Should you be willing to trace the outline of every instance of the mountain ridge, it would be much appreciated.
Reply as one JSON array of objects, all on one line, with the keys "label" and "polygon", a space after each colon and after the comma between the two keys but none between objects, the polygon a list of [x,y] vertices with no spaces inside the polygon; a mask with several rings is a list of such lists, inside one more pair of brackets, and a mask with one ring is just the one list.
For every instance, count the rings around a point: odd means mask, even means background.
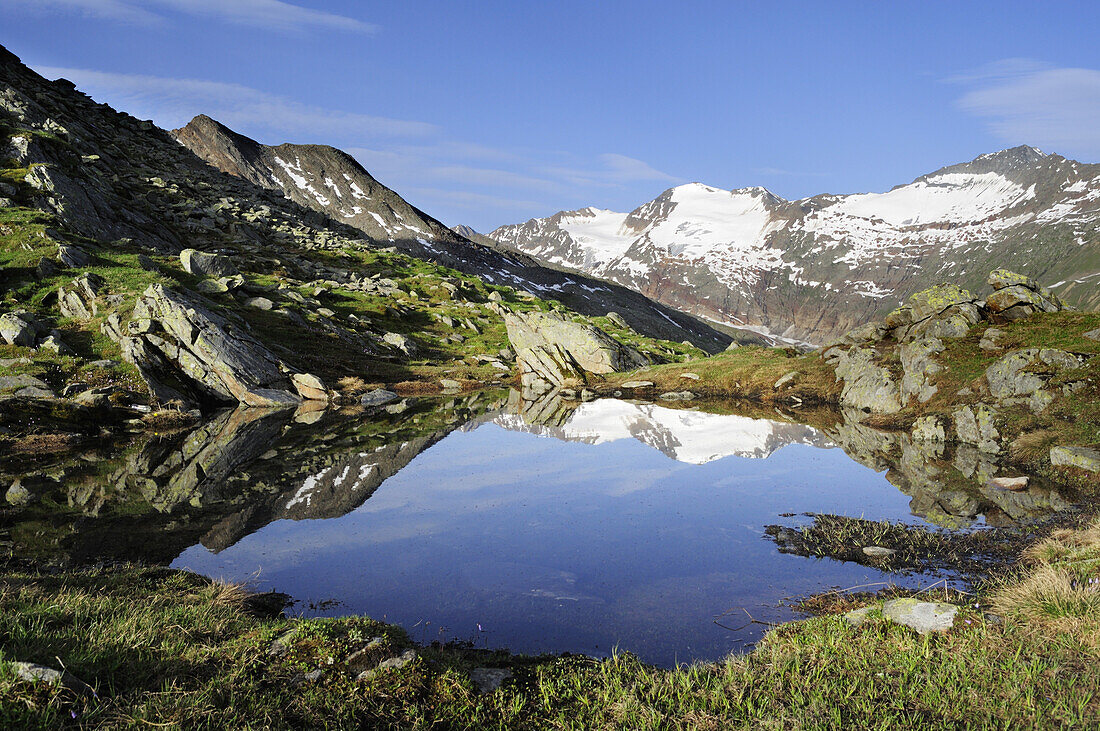
[{"label": "mountain ridge", "polygon": [[882,193],[822,194],[788,201],[759,186],[725,190],[697,182],[676,186],[625,214],[589,206],[494,229],[489,235],[509,248],[553,264],[607,278],[709,320],[757,328],[794,339],[823,342],[890,310],[910,294],[947,279],[977,287],[992,264],[1002,263],[1057,284],[1063,297],[1082,308],[1100,307],[1100,295],[1086,285],[1090,276],[1100,274],[1100,165],[1082,163],[1023,145],[938,169]]}]

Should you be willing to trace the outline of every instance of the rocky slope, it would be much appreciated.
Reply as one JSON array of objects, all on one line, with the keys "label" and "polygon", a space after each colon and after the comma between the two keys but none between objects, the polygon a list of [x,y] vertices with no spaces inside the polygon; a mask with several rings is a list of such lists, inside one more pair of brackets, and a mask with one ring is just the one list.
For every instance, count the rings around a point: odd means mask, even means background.
[{"label": "rocky slope", "polygon": [[821,195],[789,202],[760,187],[727,191],[695,183],[674,188],[629,213],[588,208],[498,228],[488,235],[506,246],[548,262],[603,277],[635,289],[668,304],[715,321],[760,328],[790,338],[822,343],[891,310],[908,296],[946,279],[974,289],[996,265],[1043,279],[1065,300],[1086,310],[1100,307],[1100,291],[1094,285],[1100,275],[1100,165],[1080,163],[1022,146],[947,167],[881,194]]},{"label": "rocky slope", "polygon": [[355,227],[373,241],[422,259],[451,267],[492,284],[513,286],[543,298],[554,298],[580,313],[597,316],[619,311],[638,332],[679,341],[688,339],[712,353],[728,345],[728,338],[691,317],[651,301],[628,288],[547,267],[470,230],[469,235],[448,228],[373,178],[353,157],[338,149],[324,145],[282,144],[269,147],[237,133],[203,114],[172,133],[181,143],[218,169],[278,193],[294,202],[329,216],[332,220]]},{"label": "rocky slope", "polygon": [[[486,273],[480,279],[406,254],[356,228],[245,179],[217,171],[162,130],[91,100],[65,80],[46,81],[0,48],[0,352],[0,400],[72,397],[76,405],[101,410],[151,402],[202,407],[222,404],[277,405],[352,396],[373,384],[413,381],[468,385],[508,379],[514,371],[502,316],[509,311],[545,310],[586,321],[556,300],[544,299],[510,287],[511,280]],[[648,311],[677,342],[659,342],[599,317],[598,323],[658,360],[704,353],[679,341],[695,338],[718,350],[727,338],[684,315],[670,315],[633,292],[621,301],[638,305],[631,313]],[[394,217],[413,215],[406,203],[361,179],[363,194],[383,198]],[[478,251],[500,254],[459,240],[472,257],[462,265],[476,271]],[[254,151],[237,158],[239,171],[249,170]],[[435,223],[420,221],[442,236],[458,237]],[[18,430],[40,428],[28,417]]]}]

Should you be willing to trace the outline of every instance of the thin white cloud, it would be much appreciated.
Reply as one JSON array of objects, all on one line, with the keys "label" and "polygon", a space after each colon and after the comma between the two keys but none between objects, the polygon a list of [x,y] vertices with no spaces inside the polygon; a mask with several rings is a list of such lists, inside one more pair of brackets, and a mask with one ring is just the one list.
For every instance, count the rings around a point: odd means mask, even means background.
[{"label": "thin white cloud", "polygon": [[428,122],[395,119],[304,104],[286,97],[238,84],[218,81],[108,72],[86,69],[38,66],[34,69],[48,78],[66,77],[93,98],[168,129],[182,126],[197,114],[206,114],[239,132],[271,145],[286,142],[336,145],[357,158],[371,174],[435,216],[488,229],[530,214],[549,215],[556,211],[595,204],[606,205],[609,192],[631,206],[653,194],[651,183],[674,184],[683,181],[638,159],[614,152],[590,156],[533,148],[503,149],[465,140],[448,139],[444,128]]},{"label": "thin white cloud", "polygon": [[974,86],[958,100],[959,107],[969,113],[985,119],[992,133],[1009,144],[1028,144],[1074,157],[1100,158],[1100,70],[1083,68],[1057,68],[1024,59],[1008,59],[951,80]]},{"label": "thin white cloud", "polygon": [[377,26],[358,19],[321,10],[307,8],[280,0],[5,0],[12,6],[35,12],[65,12],[78,13],[84,16],[151,26],[167,24],[172,13],[220,20],[236,24],[286,32],[294,32],[310,29],[372,33],[377,31]]},{"label": "thin white cloud", "polygon": [[400,120],[305,105],[280,96],[233,83],[105,72],[82,69],[37,66],[34,70],[49,78],[67,78],[93,97],[140,118],[151,118],[164,128],[180,127],[197,114],[204,113],[233,128],[259,129],[282,136],[291,135],[298,142],[338,144],[348,139],[361,139],[365,136],[418,137],[438,133],[437,126],[424,122]]}]

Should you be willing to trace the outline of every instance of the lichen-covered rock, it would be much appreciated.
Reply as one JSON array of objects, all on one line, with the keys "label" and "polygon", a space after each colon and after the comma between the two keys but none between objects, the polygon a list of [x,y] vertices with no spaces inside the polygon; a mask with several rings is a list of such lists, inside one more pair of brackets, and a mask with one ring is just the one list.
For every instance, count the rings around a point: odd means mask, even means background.
[{"label": "lichen-covered rock", "polygon": [[123,356],[138,367],[156,397],[162,400],[166,397],[200,401],[237,402],[254,406],[292,405],[300,401],[287,374],[288,369],[282,361],[245,330],[214,310],[211,305],[197,295],[186,293],[155,284],[150,286],[136,304],[128,328],[131,337],[123,338]]},{"label": "lichen-covered rock", "polygon": [[934,415],[919,418],[914,424],[912,432],[912,439],[915,441],[937,443],[943,443],[945,440],[945,431],[944,426],[940,418]]},{"label": "lichen-covered rock", "polygon": [[229,258],[223,255],[198,251],[194,249],[185,249],[180,254],[181,264],[186,271],[197,276],[212,277],[225,277],[238,274],[237,268]]},{"label": "lichen-covered rock", "polygon": [[892,330],[895,338],[901,342],[927,337],[934,338],[956,338],[965,336],[972,325],[982,321],[976,298],[969,291],[952,284],[942,284],[912,295],[903,306],[887,315],[885,325]]},{"label": "lichen-covered rock", "polygon": [[927,634],[931,632],[945,632],[951,629],[959,606],[941,602],[928,602],[910,598],[902,598],[886,601],[882,607],[882,615],[892,621],[912,628],[921,634]]},{"label": "lichen-covered rock", "polygon": [[998,416],[997,412],[986,404],[979,403],[973,406],[964,406],[953,413],[957,439],[963,443],[973,445],[983,452],[995,455],[1001,451],[1000,434],[997,424]]},{"label": "lichen-covered rock", "polygon": [[855,347],[840,355],[836,365],[837,378],[844,381],[840,398],[841,404],[874,413],[895,413],[901,410],[900,388],[888,370],[874,363],[874,353],[870,349]]},{"label": "lichen-covered rock", "polygon": [[68,286],[62,285],[58,290],[58,302],[60,310],[63,316],[81,320],[87,320],[98,314],[97,296],[106,284],[104,278],[91,272],[86,272],[71,282]]},{"label": "lichen-covered rock", "polygon": [[991,395],[998,400],[1020,396],[1029,396],[1043,387],[1044,379],[1032,372],[1025,370],[1039,354],[1040,348],[1028,348],[1010,352],[988,367],[985,374]]},{"label": "lichen-covered rock", "polygon": [[322,380],[318,377],[309,373],[295,373],[291,375],[291,380],[297,392],[305,400],[328,401],[328,389]]},{"label": "lichen-covered rock", "polygon": [[899,356],[904,370],[901,386],[901,400],[904,404],[912,397],[916,397],[919,402],[924,403],[931,399],[938,390],[932,379],[944,370],[943,366],[935,361],[934,356],[946,348],[939,338],[922,338],[900,345]]},{"label": "lichen-covered rock", "polygon": [[1055,466],[1065,466],[1072,467],[1095,473],[1100,473],[1100,450],[1078,446],[1058,446],[1051,449],[1050,454],[1051,464]]},{"label": "lichen-covered rock", "polygon": [[1029,277],[1002,269],[997,269],[990,273],[987,281],[996,291],[986,299],[986,308],[1001,321],[1010,321],[1025,318],[1037,312],[1052,312],[1067,309],[1067,303]]},{"label": "lichen-covered rock", "polygon": [[619,342],[595,326],[571,321],[559,314],[535,311],[528,313],[507,313],[504,318],[509,339],[516,354],[522,378],[526,381],[541,380],[557,386],[573,380],[584,381],[589,373],[600,374],[633,369],[647,365],[650,361],[637,351]]},{"label": "lichen-covered rock", "polygon": [[0,316],[0,337],[8,344],[26,347],[32,347],[40,335],[48,331],[48,326],[33,314],[25,310],[18,310]]}]

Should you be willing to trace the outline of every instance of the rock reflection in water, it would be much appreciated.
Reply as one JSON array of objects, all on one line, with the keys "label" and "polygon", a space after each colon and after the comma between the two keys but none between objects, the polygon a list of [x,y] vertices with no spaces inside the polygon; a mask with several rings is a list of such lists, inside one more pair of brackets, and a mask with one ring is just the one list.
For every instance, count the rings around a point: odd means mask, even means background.
[{"label": "rock reflection in water", "polygon": [[[1010,491],[989,484],[1004,469],[993,457],[965,444],[952,448],[915,440],[907,433],[873,429],[859,421],[860,414],[827,411],[784,413],[741,405],[718,404],[719,409],[748,411],[748,415],[705,413],[706,404],[677,409],[651,403],[604,400],[580,403],[550,394],[536,400],[523,400],[516,391],[478,394],[443,400],[407,400],[365,413],[342,412],[309,402],[296,411],[243,408],[222,413],[188,432],[148,437],[140,446],[121,455],[87,454],[77,462],[28,475],[4,475],[9,483],[18,478],[34,500],[5,514],[11,535],[24,537],[23,550],[80,561],[106,558],[166,562],[195,542],[219,552],[273,521],[336,518],[356,509],[384,482],[455,429],[471,430],[488,421],[510,430],[592,445],[632,438],[678,461],[700,465],[730,456],[765,458],[784,445],[839,446],[854,460],[880,473],[910,499],[911,514],[938,525],[957,529],[980,519],[997,526],[1032,520],[1069,507],[1073,500],[1034,476],[1024,491]],[[837,504],[837,512],[860,515],[860,504]],[[21,520],[37,533],[20,531]],[[42,522],[49,523],[55,532],[41,530]]]}]

